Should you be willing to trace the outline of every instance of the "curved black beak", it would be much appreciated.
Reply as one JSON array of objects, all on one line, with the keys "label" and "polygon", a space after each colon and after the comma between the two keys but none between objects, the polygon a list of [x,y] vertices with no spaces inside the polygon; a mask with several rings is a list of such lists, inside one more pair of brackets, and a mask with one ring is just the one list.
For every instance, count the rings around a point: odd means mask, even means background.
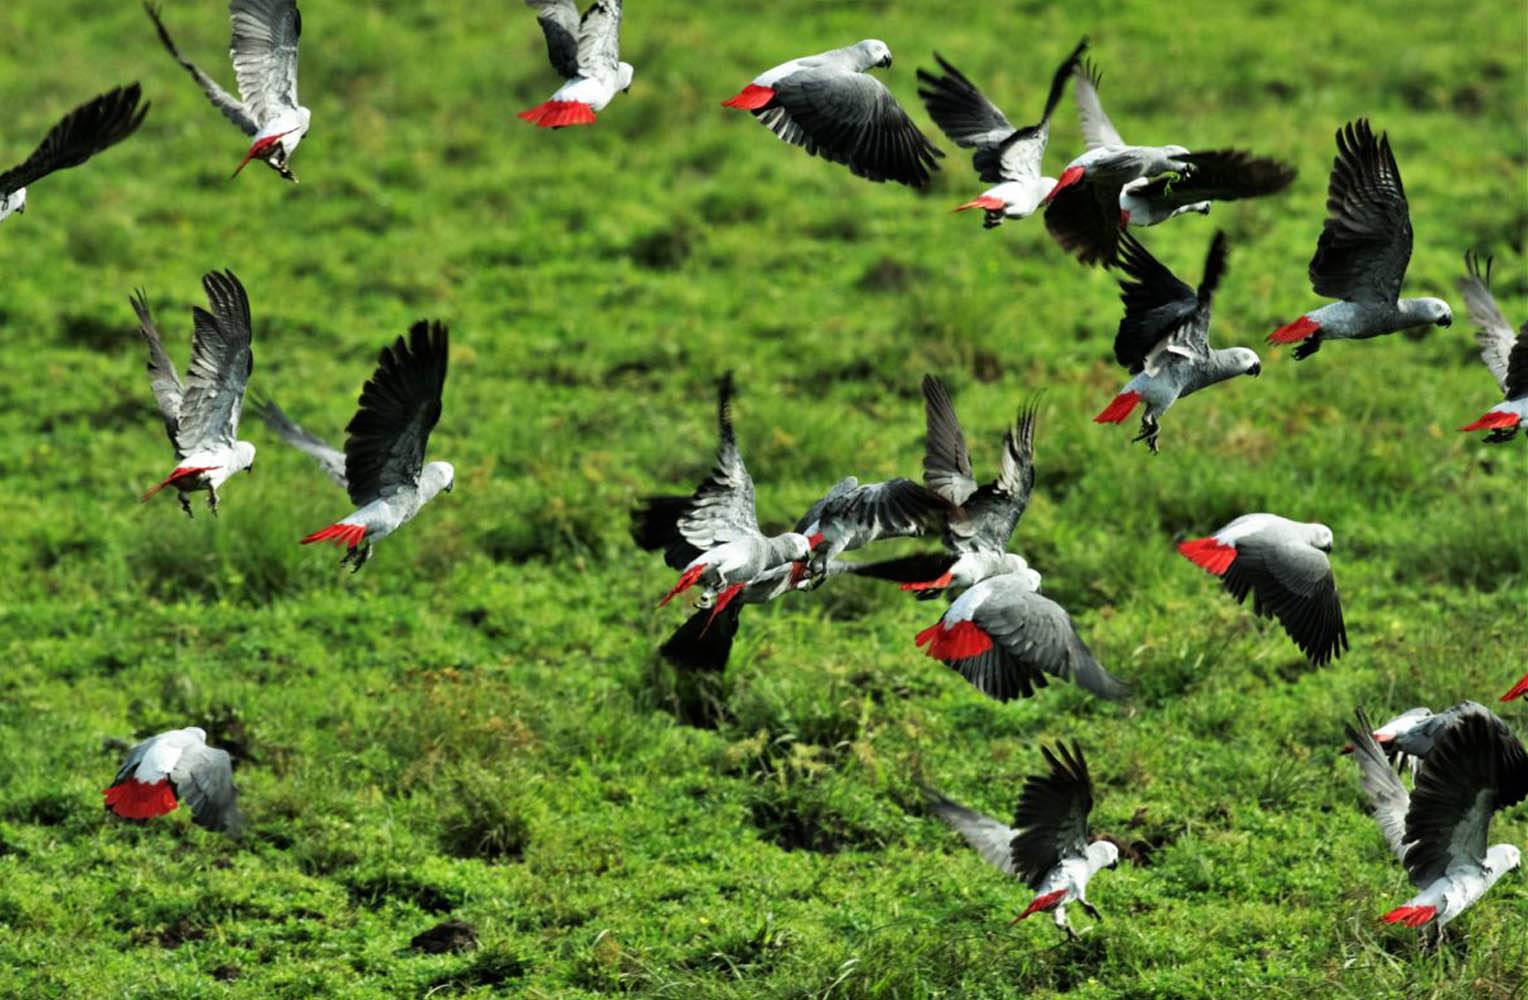
[{"label": "curved black beak", "polygon": [[1452,323],[1452,316],[1444,316],[1437,321],[1437,325],[1441,327],[1450,327]]}]

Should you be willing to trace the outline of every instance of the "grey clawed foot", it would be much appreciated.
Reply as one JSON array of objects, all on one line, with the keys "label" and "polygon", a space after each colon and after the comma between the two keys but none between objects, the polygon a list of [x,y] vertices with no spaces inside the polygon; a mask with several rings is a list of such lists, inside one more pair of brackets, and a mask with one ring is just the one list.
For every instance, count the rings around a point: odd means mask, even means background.
[{"label": "grey clawed foot", "polygon": [[1159,450],[1157,441],[1160,429],[1159,422],[1149,417],[1142,419],[1140,434],[1132,439],[1132,443],[1142,441],[1146,443],[1152,454],[1157,454]]},{"label": "grey clawed foot", "polygon": [[1081,906],[1088,915],[1096,921],[1101,921],[1101,914],[1095,906],[1084,900],[1079,900]]},{"label": "grey clawed foot", "polygon": [[184,493],[178,493],[178,499],[180,504],[187,517],[194,519],[194,515],[193,510],[189,496]]},{"label": "grey clawed foot", "polygon": [[1293,352],[1294,359],[1298,361],[1303,360],[1317,352],[1320,347],[1320,342],[1319,335],[1313,335],[1313,336],[1299,343],[1295,348]]}]

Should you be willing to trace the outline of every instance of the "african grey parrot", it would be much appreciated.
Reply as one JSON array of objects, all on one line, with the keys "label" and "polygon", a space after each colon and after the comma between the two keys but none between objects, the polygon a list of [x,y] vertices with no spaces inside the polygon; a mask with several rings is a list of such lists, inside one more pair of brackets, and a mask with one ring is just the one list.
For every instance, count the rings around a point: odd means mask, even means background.
[{"label": "african grey parrot", "polygon": [[702,604],[710,607],[712,620],[748,585],[782,564],[804,560],[822,535],[810,537],[794,531],[767,538],[761,533],[756,519],[753,483],[738,448],[730,416],[733,380],[729,371],[719,383],[718,418],[720,443],[712,471],[690,497],[648,496],[633,513],[633,535],[645,549],[663,548],[668,565],[681,571],[678,581],[659,603],[660,608],[696,583],[702,587]]},{"label": "african grey parrot", "polygon": [[1037,912],[1050,912],[1056,925],[1072,937],[1077,936],[1066,920],[1065,906],[1075,901],[1096,921],[1101,915],[1086,898],[1087,884],[1098,871],[1117,866],[1119,853],[1114,842],[1089,839],[1089,816],[1093,803],[1093,790],[1087,764],[1078,744],[1070,748],[1058,743],[1058,751],[1040,747],[1050,772],[1028,776],[1021,792],[1013,827],[968,808],[929,788],[923,789],[929,808],[962,836],[991,866],[1022,879],[1037,895],[1012,923],[1018,922]]},{"label": "african grey parrot", "polygon": [[170,475],[141,496],[145,502],[168,486],[174,486],[187,517],[192,516],[189,494],[203,489],[209,493],[209,509],[216,515],[219,504],[218,489],[238,471],[252,471],[256,447],[236,438],[244,392],[252,369],[250,304],[244,288],[232,271],[207,273],[202,279],[211,312],[193,306],[194,332],[192,354],[185,385],[181,383],[153,321],[145,294],[140,289],[131,300],[149,356],[147,368],[157,405],[178,460]]},{"label": "african grey parrot", "polygon": [[1505,399],[1476,421],[1462,428],[1463,432],[1490,429],[1486,440],[1489,444],[1511,440],[1528,417],[1528,322],[1522,325],[1515,336],[1489,290],[1491,259],[1487,258],[1483,270],[1474,254],[1466,252],[1465,258],[1468,274],[1458,282],[1471,318],[1478,328],[1477,337],[1482,357],[1504,394]]},{"label": "african grey parrot", "polygon": [[551,65],[566,81],[548,100],[517,116],[546,129],[595,123],[597,112],[603,110],[618,91],[626,92],[632,84],[634,67],[619,59],[619,40],[622,11],[622,0],[597,0],[580,16],[573,0],[525,0],[526,4],[536,10],[538,21],[544,33]]},{"label": "african grey parrot", "polygon": [[121,817],[146,820],[175,810],[182,799],[189,805],[195,823],[210,830],[238,836],[244,824],[237,806],[229,753],[207,746],[205,731],[197,726],[160,733],[131,747],[111,786],[103,791],[106,807]]},{"label": "african grey parrot", "polygon": [[1124,225],[1153,225],[1187,211],[1208,212],[1210,201],[1257,197],[1282,191],[1293,178],[1293,170],[1279,163],[1235,150],[1193,152],[1180,145],[1145,147],[1126,144],[1102,108],[1097,89],[1101,78],[1096,66],[1084,63],[1074,72],[1074,89],[1086,150],[1069,164],[1046,199],[1046,227],[1062,248],[1087,264],[1113,265]]},{"label": "african grey parrot", "polygon": [[83,164],[90,158],[132,135],[142,123],[149,109],[149,104],[141,102],[140,84],[134,83],[104,93],[75,108],[53,126],[36,149],[24,162],[0,174],[0,222],[12,214],[25,212],[28,186],[57,171]]},{"label": "african grey parrot", "polygon": [[1528,798],[1528,753],[1503,722],[1483,709],[1463,712],[1439,734],[1430,755],[1420,764],[1414,794],[1408,795],[1370,731],[1370,724],[1361,709],[1357,714],[1357,726],[1345,725],[1345,734],[1354,745],[1362,786],[1389,848],[1404,865],[1417,892],[1408,902],[1387,912],[1381,919],[1415,928],[1432,924],[1441,935],[1442,928],[1479,899],[1503,875],[1520,864],[1520,849],[1510,844],[1486,846],[1492,814]]},{"label": "african grey parrot", "polygon": [[1065,86],[1088,43],[1085,37],[1055,72],[1042,116],[1036,124],[1018,128],[958,70],[935,52],[944,77],[919,69],[920,97],[937,126],[958,146],[974,149],[973,164],[982,182],[994,185],[975,199],[957,207],[956,212],[978,207],[984,210],[984,229],[999,226],[1005,218],[1022,219],[1034,213],[1057,182],[1041,175],[1043,157],[1049,137],[1049,121]]},{"label": "african grey parrot", "polygon": [[889,48],[880,40],[865,40],[850,46],[792,60],[763,72],[723,106],[746,110],[783,140],[830,161],[847,165],[853,174],[878,183],[888,180],[915,187],[926,187],[942,153],[921,133],[886,87],[866,72],[873,67],[890,67],[892,58]]},{"label": "african grey parrot", "polygon": [[925,375],[922,386],[925,401],[926,435],[924,474],[925,485],[947,505],[943,514],[945,555],[926,554],[860,565],[857,574],[900,581],[903,589],[916,592],[921,600],[931,598],[946,590],[969,587],[998,574],[1031,572],[1022,556],[1007,551],[1011,537],[1026,508],[1035,480],[1034,455],[1035,405],[1023,406],[1005,434],[998,478],[981,486],[976,483],[964,435],[945,384],[935,376]]},{"label": "african grey parrot", "polygon": [[1041,575],[1026,567],[1018,571],[1001,573],[978,582],[953,601],[939,621],[918,633],[915,642],[931,657],[942,661],[985,695],[1000,701],[1032,696],[1037,688],[1047,685],[1046,674],[1073,682],[1100,697],[1116,700],[1128,696],[1129,687],[1111,675],[1096,659],[1079,636],[1069,615],[1060,605],[1039,593]]},{"label": "african grey parrot", "polygon": [[1222,579],[1223,586],[1240,603],[1250,591],[1254,596],[1254,612],[1261,617],[1276,616],[1288,635],[1315,666],[1325,664],[1348,648],[1343,613],[1328,556],[1334,543],[1331,529],[1323,524],[1296,522],[1270,513],[1254,513],[1238,517],[1212,535],[1179,543],[1178,551],[1192,562]]},{"label": "african grey parrot", "polygon": [[453,490],[455,470],[449,461],[423,462],[429,438],[441,415],[443,388],[448,369],[449,333],[444,323],[421,320],[412,325],[407,339],[401,337],[381,351],[377,369],[363,387],[355,416],[349,421],[344,454],[290,420],[280,408],[266,399],[255,402],[255,413],[286,442],[313,458],[330,478],[346,490],[357,510],[341,520],[301,539],[301,545],[330,540],[347,548],[340,565],[349,562],[357,572],[371,556],[371,547],[415,517],[421,508],[439,493]]},{"label": "african grey parrot", "polygon": [[[1488,711],[1476,702],[1466,701],[1437,713],[1425,707],[1412,708],[1391,719],[1373,730],[1371,734],[1374,740],[1398,767],[1409,767],[1414,775],[1420,764],[1431,752],[1438,737],[1464,713]],[[1350,743],[1341,748],[1344,754],[1352,753],[1357,748]]]},{"label": "african grey parrot", "polygon": [[1161,415],[1180,398],[1238,375],[1257,376],[1262,371],[1259,356],[1248,348],[1211,349],[1208,339],[1213,294],[1225,271],[1228,252],[1225,235],[1217,231],[1210,246],[1198,291],[1184,284],[1129,234],[1121,234],[1118,264],[1127,276],[1119,281],[1126,312],[1119,325],[1114,346],[1116,360],[1135,376],[1094,420],[1098,423],[1122,423],[1141,401],[1147,404],[1137,441],[1145,441],[1152,452],[1156,454]]},{"label": "african grey parrot", "polygon": [[252,144],[234,173],[234,177],[253,159],[261,160],[289,181],[298,182],[287,163],[310,128],[311,111],[297,102],[298,48],[302,20],[295,0],[230,0],[228,7],[232,24],[230,52],[241,101],[236,99],[180,53],[161,20],[157,8],[145,2],[144,7],[153,22],[163,46],[193,78],[216,109],[252,139]]},{"label": "african grey parrot", "polygon": [[1437,298],[1398,298],[1412,252],[1413,232],[1400,173],[1385,133],[1376,138],[1367,119],[1357,119],[1336,132],[1338,151],[1329,180],[1327,215],[1308,273],[1316,294],[1341,300],[1311,311],[1275,331],[1267,340],[1274,344],[1299,343],[1293,354],[1298,361],[1316,352],[1324,340],[1366,339],[1432,323],[1445,328],[1453,322],[1449,303]]}]

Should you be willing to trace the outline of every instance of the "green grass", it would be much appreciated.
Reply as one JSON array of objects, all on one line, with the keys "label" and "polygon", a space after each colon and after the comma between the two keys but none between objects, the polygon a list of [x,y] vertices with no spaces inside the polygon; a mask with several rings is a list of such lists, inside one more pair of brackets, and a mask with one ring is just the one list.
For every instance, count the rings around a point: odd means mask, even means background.
[{"label": "green grass", "polygon": [[[244,145],[165,55],[134,3],[21,0],[7,7],[2,160],[16,161],[65,109],[116,83],[140,78],[155,108],[133,142],[33,188],[29,212],[0,226],[0,492],[0,654],[0,995],[24,997],[542,996],[1501,997],[1526,989],[1528,879],[1510,874],[1431,956],[1375,917],[1409,894],[1336,751],[1348,713],[1492,699],[1522,673],[1528,578],[1528,448],[1488,448],[1455,430],[1496,400],[1453,286],[1466,247],[1497,254],[1497,296],[1512,319],[1525,319],[1525,27],[1488,3],[1050,5],[632,3],[624,42],[637,82],[592,128],[544,134],[513,118],[555,87],[531,13],[515,3],[306,4],[302,91],[315,116],[290,187],[259,166],[228,182]],[[1407,292],[1451,297],[1459,322],[1423,337],[1330,346],[1305,365],[1263,348],[1265,372],[1185,401],[1166,418],[1160,457],[1089,421],[1124,381],[1109,357],[1119,311],[1113,279],[1063,259],[1036,220],[991,233],[948,209],[981,189],[954,151],[928,195],[869,184],[786,146],[718,103],[774,61],[876,35],[897,53],[888,84],[915,106],[913,70],[937,47],[1024,121],[1037,112],[1052,65],[1087,31],[1106,73],[1102,97],[1127,138],[1249,148],[1299,165],[1288,195],[1171,223],[1144,236],[1154,253],[1194,281],[1216,225],[1233,240],[1214,338],[1247,346],[1317,302],[1306,282],[1337,125],[1363,113],[1392,135],[1418,232]],[[674,677],[653,652],[683,613],[651,610],[673,576],[626,539],[625,510],[639,494],[689,488],[710,460],[714,379],[729,366],[739,375],[738,428],[768,524],[785,524],[840,475],[916,475],[921,452],[920,375],[946,376],[984,473],[1018,404],[1042,392],[1037,496],[1015,539],[1107,666],[1139,687],[1122,707],[1057,684],[1024,703],[992,704],[912,646],[938,609],[855,580],[747,613],[732,664],[721,678]],[[458,482],[352,577],[295,540],[349,509],[310,463],[254,426],[258,472],[229,484],[220,520],[134,499],[169,468],[126,298],[144,286],[181,362],[203,271],[237,271],[254,302],[256,383],[311,429],[338,438],[379,347],[425,315],[452,325],[453,365],[431,455],[455,462]],[[1041,922],[1007,925],[1029,894],[984,865],[918,804],[919,779],[992,813],[1007,814],[1042,741],[1080,740],[1099,784],[1094,826],[1149,848],[1149,864],[1104,873],[1092,893],[1106,918],[1071,945]],[[1320,671],[1172,551],[1173,541],[1257,509],[1331,524],[1353,650]],[[236,844],[171,817],[142,827],[110,819],[99,803],[119,757],[106,743],[190,723],[235,751],[250,836]],[[164,16],[186,52],[230,83],[221,4],[170,2]],[[481,947],[461,955],[412,954],[408,940],[447,918],[474,924]],[[1079,143],[1069,101],[1053,129],[1052,175]],[[1525,841],[1521,808],[1497,820],[1496,839]]]}]

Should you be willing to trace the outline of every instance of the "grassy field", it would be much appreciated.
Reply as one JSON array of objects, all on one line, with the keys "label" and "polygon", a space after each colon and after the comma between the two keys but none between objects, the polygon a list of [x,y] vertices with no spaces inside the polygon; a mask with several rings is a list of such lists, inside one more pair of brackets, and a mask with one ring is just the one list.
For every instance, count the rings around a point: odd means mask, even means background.
[{"label": "grassy field", "polygon": [[[519,3],[306,3],[301,95],[315,114],[289,186],[260,166],[228,181],[245,145],[162,51],[136,3],[18,0],[7,5],[0,160],[18,161],[62,111],[112,85],[138,78],[155,106],[138,137],[86,167],[37,184],[27,213],[0,226],[0,491],[0,995],[22,997],[602,996],[739,997],[1518,997],[1528,988],[1528,877],[1508,875],[1432,955],[1376,917],[1410,894],[1336,749],[1349,713],[1493,699],[1527,669],[1528,451],[1455,433],[1498,399],[1453,286],[1466,247],[1497,254],[1497,298],[1514,321],[1527,317],[1528,32],[1492,4],[1314,2],[953,6],[928,3],[632,4],[623,42],[637,79],[592,128],[543,133],[513,118],[555,88],[533,17]],[[1105,71],[1102,97],[1127,139],[1249,148],[1299,165],[1288,195],[1177,221],[1144,234],[1153,253],[1194,282],[1215,226],[1233,243],[1213,337],[1262,350],[1265,371],[1181,403],[1165,420],[1160,457],[1089,421],[1124,381],[1110,356],[1119,310],[1113,278],[1067,261],[1035,220],[990,233],[948,210],[981,189],[954,150],[929,193],[868,184],[782,144],[719,102],[775,61],[875,35],[897,54],[886,81],[916,111],[914,71],[937,48],[1025,121],[1038,112],[1053,64],[1086,32]],[[980,473],[994,469],[1001,431],[1022,401],[1041,393],[1037,494],[1015,540],[1104,663],[1138,689],[1122,706],[1055,684],[1028,702],[994,704],[913,647],[939,608],[855,579],[747,612],[732,663],[721,678],[676,677],[653,653],[684,612],[653,609],[673,575],[627,539],[626,510],[642,493],[687,491],[711,459],[714,381],[736,368],[738,430],[768,525],[788,523],[839,476],[917,475],[921,453],[920,375],[937,371],[952,385]],[[454,357],[431,456],[455,462],[458,482],[352,577],[297,539],[350,509],[310,463],[256,426],[257,471],[228,485],[220,519],[135,497],[170,470],[127,297],[145,287],[180,362],[202,272],[226,266],[248,285],[256,321],[254,382],[311,429],[339,438],[378,348],[423,316],[451,324]],[[1363,113],[1392,136],[1418,239],[1406,289],[1455,302],[1452,329],[1326,349],[1299,367],[1262,337],[1317,302],[1306,283],[1337,125]],[[1136,844],[1140,862],[1101,875],[1091,888],[1105,918],[1072,944],[1039,920],[1007,926],[1030,895],[983,864],[919,804],[918,781],[1005,816],[1043,741],[1080,740],[1099,785],[1094,827]],[[1173,551],[1173,542],[1257,509],[1331,524],[1353,650],[1321,671]],[[124,740],[192,723],[233,752],[250,834],[238,844],[191,826],[184,812],[138,827],[101,809]],[[223,5],[170,0],[164,16],[184,50],[229,85]],[[438,956],[410,951],[410,938],[449,918],[475,926],[477,950]],[[1081,146],[1069,98],[1052,131],[1051,175]],[[1528,839],[1522,808],[1499,818],[1495,840]]]}]

